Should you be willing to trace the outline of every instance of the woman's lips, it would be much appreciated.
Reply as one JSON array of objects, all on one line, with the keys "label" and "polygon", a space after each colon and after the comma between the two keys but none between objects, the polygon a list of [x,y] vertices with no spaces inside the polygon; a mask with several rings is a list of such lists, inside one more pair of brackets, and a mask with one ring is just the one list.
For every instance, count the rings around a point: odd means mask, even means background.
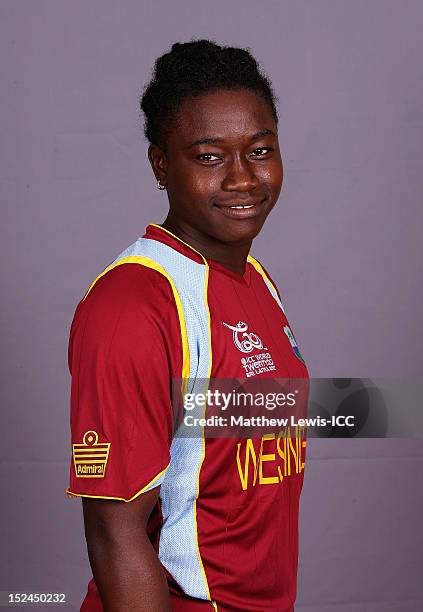
[{"label": "woman's lips", "polygon": [[232,219],[243,219],[252,218],[258,215],[265,198],[261,200],[248,201],[238,201],[222,204],[214,203],[214,206],[225,216]]}]

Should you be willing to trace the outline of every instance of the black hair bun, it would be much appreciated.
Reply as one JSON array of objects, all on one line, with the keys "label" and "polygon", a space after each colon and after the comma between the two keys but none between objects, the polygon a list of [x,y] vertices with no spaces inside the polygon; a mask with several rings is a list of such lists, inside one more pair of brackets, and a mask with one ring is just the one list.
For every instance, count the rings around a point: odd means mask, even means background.
[{"label": "black hair bun", "polygon": [[182,102],[186,98],[221,89],[231,89],[244,88],[258,93],[269,105],[276,123],[278,119],[276,107],[276,99],[269,80],[260,70],[257,62],[248,49],[221,46],[211,40],[201,39],[182,43],[176,42],[172,44],[170,51],[159,57],[155,63],[152,80],[145,88],[140,101],[140,107],[145,117],[144,132],[149,142],[165,148],[166,134],[171,127]]}]

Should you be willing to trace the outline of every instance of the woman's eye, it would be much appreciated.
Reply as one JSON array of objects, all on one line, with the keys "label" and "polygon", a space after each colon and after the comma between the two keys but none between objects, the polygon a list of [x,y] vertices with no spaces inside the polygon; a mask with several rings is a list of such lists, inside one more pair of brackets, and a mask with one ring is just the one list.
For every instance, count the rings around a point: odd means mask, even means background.
[{"label": "woman's eye", "polygon": [[205,162],[211,161],[215,161],[220,159],[219,156],[214,154],[209,153],[207,154],[202,154],[197,157],[200,161],[207,161]]},{"label": "woman's eye", "polygon": [[272,149],[268,147],[261,147],[263,148],[258,148],[253,151],[252,154],[255,157],[259,157],[265,155],[271,151],[272,151]]}]

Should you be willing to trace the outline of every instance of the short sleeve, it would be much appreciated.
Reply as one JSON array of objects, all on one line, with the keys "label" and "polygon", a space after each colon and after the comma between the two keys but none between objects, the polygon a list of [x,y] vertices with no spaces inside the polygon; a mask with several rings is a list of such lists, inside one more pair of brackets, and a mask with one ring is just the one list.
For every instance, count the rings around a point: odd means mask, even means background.
[{"label": "short sleeve", "polygon": [[113,268],[97,281],[87,296],[77,307],[71,327],[69,343],[69,366],[71,374],[71,436],[72,452],[68,495],[108,498],[130,501],[145,491],[160,484],[169,465],[173,426],[171,381],[173,377],[180,378],[182,358],[180,325],[174,297],[168,280],[157,271],[131,262]]}]

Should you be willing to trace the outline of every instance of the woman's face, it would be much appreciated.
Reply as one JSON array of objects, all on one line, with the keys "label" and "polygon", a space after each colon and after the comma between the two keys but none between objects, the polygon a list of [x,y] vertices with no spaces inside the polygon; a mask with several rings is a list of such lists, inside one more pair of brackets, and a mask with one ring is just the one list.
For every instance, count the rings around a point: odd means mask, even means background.
[{"label": "woman's face", "polygon": [[228,244],[240,244],[251,241],[259,232],[267,216],[277,201],[283,181],[283,167],[279,147],[276,124],[269,106],[260,95],[245,89],[214,91],[193,99],[187,99],[182,103],[176,123],[169,131],[166,144],[166,154],[154,145],[150,147],[149,155],[156,175],[167,188],[170,206],[169,218],[174,227],[179,227],[188,235],[209,241],[213,239]]}]

